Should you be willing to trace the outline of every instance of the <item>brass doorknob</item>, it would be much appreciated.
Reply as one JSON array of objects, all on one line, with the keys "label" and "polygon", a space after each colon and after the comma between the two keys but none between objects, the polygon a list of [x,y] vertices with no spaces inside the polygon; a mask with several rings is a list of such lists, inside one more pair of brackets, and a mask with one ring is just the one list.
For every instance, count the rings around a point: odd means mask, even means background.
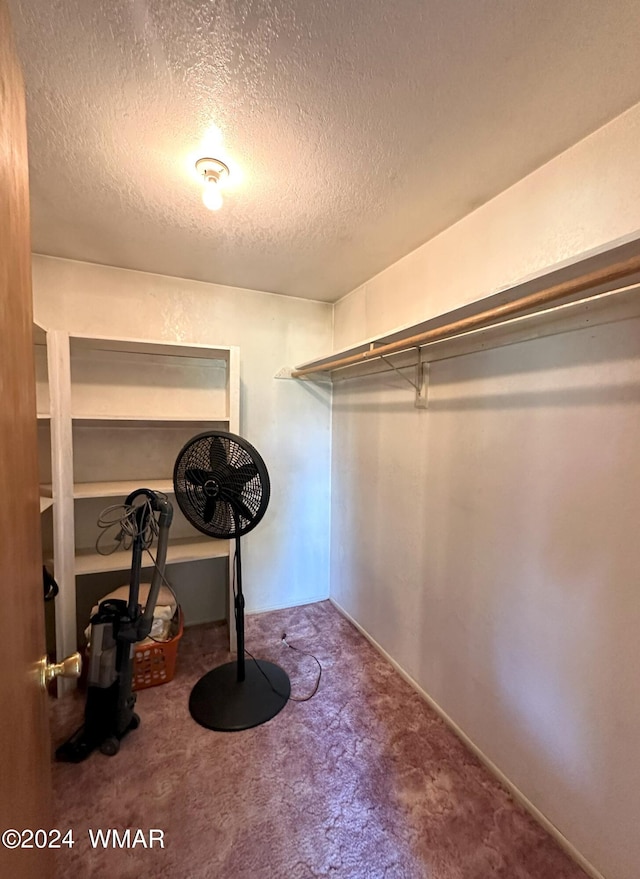
[{"label": "brass doorknob", "polygon": [[62,677],[77,678],[80,676],[82,667],[82,658],[80,652],[75,652],[58,663],[50,663],[47,657],[43,657],[41,661],[41,678],[42,686],[46,688],[49,683],[56,677]]}]

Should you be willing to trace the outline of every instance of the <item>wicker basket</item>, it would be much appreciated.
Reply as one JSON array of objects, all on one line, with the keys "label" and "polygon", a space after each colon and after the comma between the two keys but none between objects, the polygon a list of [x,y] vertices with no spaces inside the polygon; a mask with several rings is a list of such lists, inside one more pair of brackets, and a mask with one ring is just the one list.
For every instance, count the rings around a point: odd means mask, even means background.
[{"label": "wicker basket", "polygon": [[181,608],[178,604],[177,613],[177,631],[173,638],[166,641],[161,641],[141,643],[135,646],[132,682],[132,687],[135,691],[165,683],[171,681],[174,677],[179,643],[183,633],[184,622]]}]

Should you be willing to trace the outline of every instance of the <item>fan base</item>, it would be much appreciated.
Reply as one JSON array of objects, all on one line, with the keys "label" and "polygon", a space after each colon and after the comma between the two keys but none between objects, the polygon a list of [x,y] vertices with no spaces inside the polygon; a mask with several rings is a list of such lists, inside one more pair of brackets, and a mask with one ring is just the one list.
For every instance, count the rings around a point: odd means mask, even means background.
[{"label": "fan base", "polygon": [[193,688],[189,701],[189,710],[194,720],[206,728],[219,731],[238,731],[261,725],[279,713],[287,702],[291,691],[289,677],[279,666],[267,661],[259,660],[260,669],[254,660],[245,662],[245,681],[238,682],[237,662],[227,663],[212,670],[202,677]]}]

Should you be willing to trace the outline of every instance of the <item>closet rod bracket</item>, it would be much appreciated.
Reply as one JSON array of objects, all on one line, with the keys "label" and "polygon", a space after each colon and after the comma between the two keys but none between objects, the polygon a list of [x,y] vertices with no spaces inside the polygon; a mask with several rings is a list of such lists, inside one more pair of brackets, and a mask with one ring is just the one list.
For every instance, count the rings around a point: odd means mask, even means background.
[{"label": "closet rod bracket", "polygon": [[429,364],[422,361],[422,349],[417,346],[418,360],[415,366],[415,381],[410,378],[404,372],[389,361],[386,356],[381,354],[380,359],[390,368],[396,372],[415,389],[416,393],[415,403],[415,407],[424,409],[428,408],[428,388]]},{"label": "closet rod bracket", "polygon": [[416,366],[416,389],[415,408],[428,409],[429,366],[429,362],[422,362],[422,349],[418,346],[418,362]]}]

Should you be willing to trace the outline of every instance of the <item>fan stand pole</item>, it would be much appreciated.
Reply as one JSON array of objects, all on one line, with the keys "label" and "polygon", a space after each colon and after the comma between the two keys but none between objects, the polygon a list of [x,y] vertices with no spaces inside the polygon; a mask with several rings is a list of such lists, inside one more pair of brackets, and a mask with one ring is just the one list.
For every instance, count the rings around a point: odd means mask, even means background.
[{"label": "fan stand pole", "polygon": [[209,729],[232,732],[247,729],[264,723],[279,713],[286,704],[290,695],[290,681],[285,671],[277,665],[265,660],[245,662],[244,631],[244,597],[242,587],[242,575],[240,541],[240,528],[236,520],[236,544],[235,561],[236,585],[234,605],[237,641],[237,660],[215,668],[199,680],[192,690],[189,701],[189,710],[195,721]]},{"label": "fan stand pole", "polygon": [[236,535],[235,561],[236,579],[237,588],[234,596],[237,651],[237,682],[243,682],[246,676],[245,663],[244,634],[244,609],[245,603],[242,589],[241,544],[239,530]]}]

